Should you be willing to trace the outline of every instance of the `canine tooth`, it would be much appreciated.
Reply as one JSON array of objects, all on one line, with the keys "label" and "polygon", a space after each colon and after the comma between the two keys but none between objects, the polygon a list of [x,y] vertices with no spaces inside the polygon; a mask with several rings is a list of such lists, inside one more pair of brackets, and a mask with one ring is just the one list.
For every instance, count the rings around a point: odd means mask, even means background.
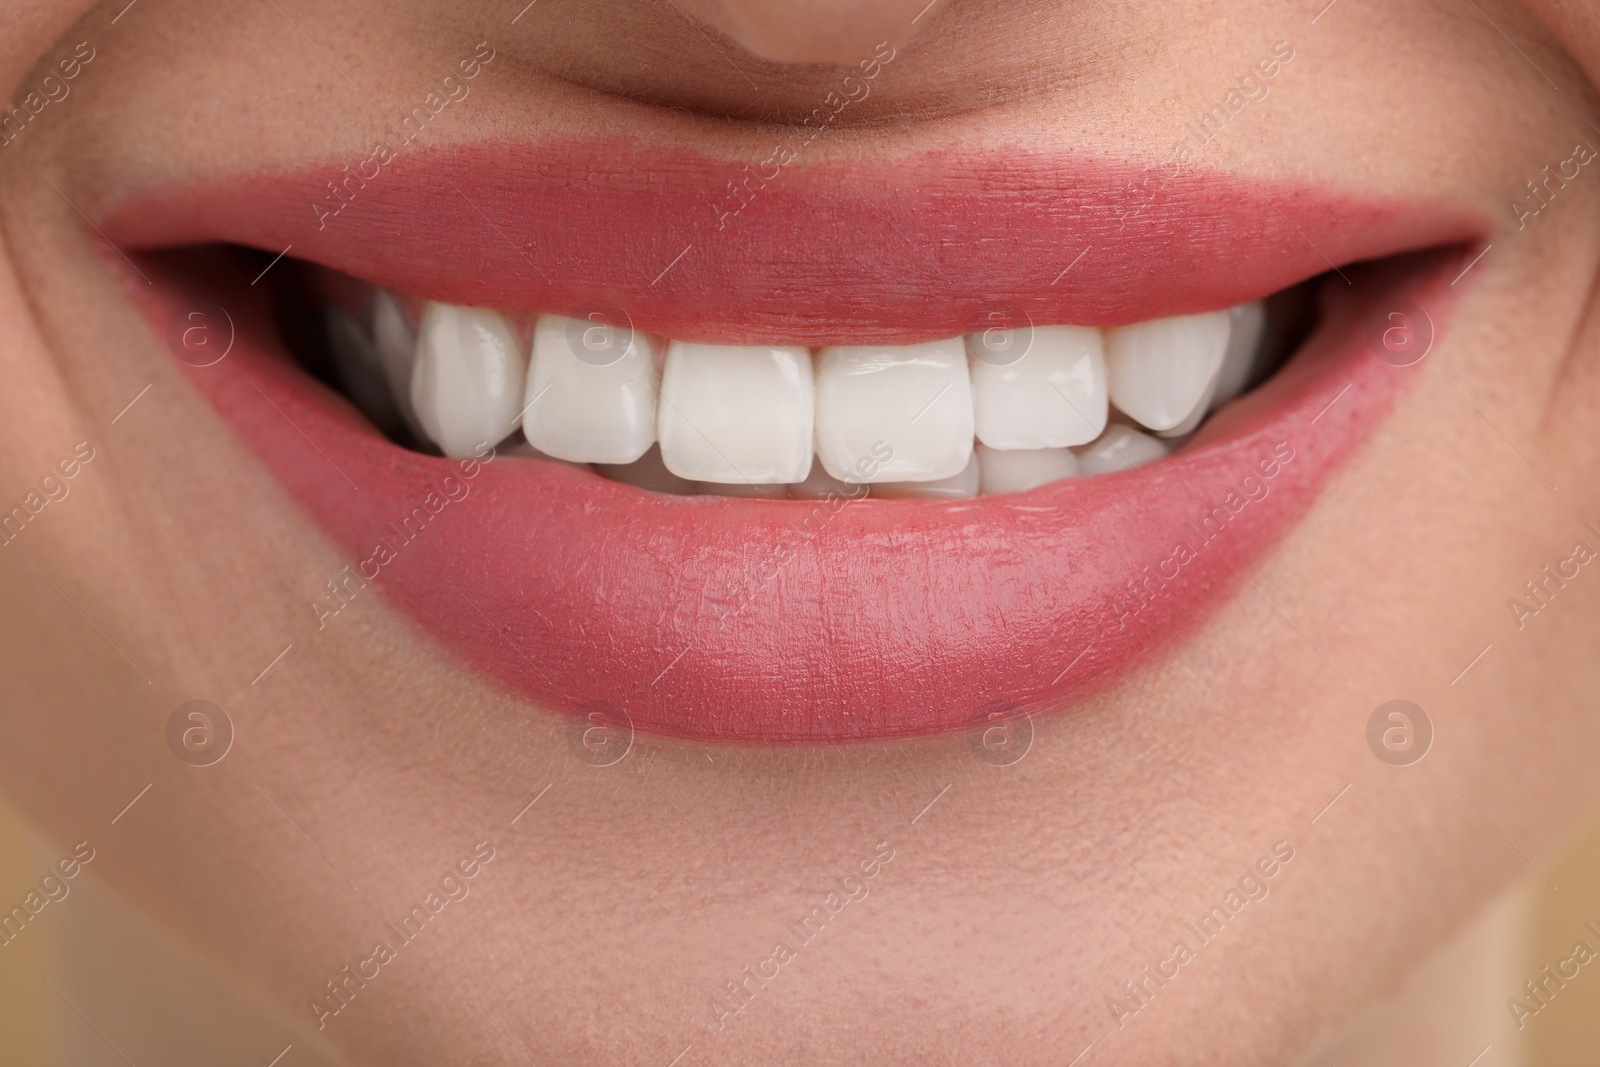
[{"label": "canine tooth", "polygon": [[425,303],[418,332],[417,353],[410,386],[411,401],[424,431],[447,456],[470,457],[480,443],[496,444],[517,427],[522,401],[525,367],[516,339],[503,317],[494,310],[430,302]]},{"label": "canine tooth", "polygon": [[1260,354],[1260,348],[1266,325],[1265,302],[1258,300],[1230,308],[1231,328],[1227,349],[1217,378],[1215,395],[1211,402],[1213,408],[1226,403],[1240,395],[1249,384]]},{"label": "canine tooth", "polygon": [[970,462],[973,439],[973,411],[969,372],[961,337],[906,346],[847,346],[823,348],[817,356],[816,449],[824,468],[834,477],[861,482],[935,481],[960,475]]},{"label": "canine tooth", "polygon": [[[965,343],[970,356],[975,428],[978,441],[996,449],[1041,449],[1086,444],[1104,431],[1108,412],[1108,391],[1100,330],[1073,326],[1033,327],[1030,342],[1025,331],[1010,331],[999,345],[985,344],[992,339],[983,334],[969,334]],[[1009,351],[1006,343],[1026,346],[1019,356]]]},{"label": "canine tooth", "polygon": [[1159,319],[1111,329],[1106,332],[1106,364],[1110,398],[1119,410],[1151,430],[1169,430],[1182,424],[1205,397],[1216,378],[1228,343],[1231,315],[1226,310]]},{"label": "canine tooth", "polygon": [[342,307],[336,305],[327,308],[325,322],[328,342],[340,381],[354,404],[376,424],[386,429],[392,429],[399,425],[400,419],[395,400],[386,379],[382,361],[373,340],[355,316]]},{"label": "canine tooth", "polygon": [[1254,370],[1265,325],[1265,308],[1261,301],[1229,308],[1230,330],[1228,343],[1219,371],[1200,401],[1186,419],[1177,426],[1157,433],[1162,438],[1179,438],[1192,433],[1209,414],[1241,393],[1247,384]]},{"label": "canine tooth", "polygon": [[1087,447],[1076,451],[1080,475],[1088,475],[1111,473],[1145,465],[1165,457],[1168,453],[1168,445],[1125,424],[1117,423],[1109,426],[1105,434]]},{"label": "canine tooth", "polygon": [[871,496],[894,499],[965,499],[977,496],[980,488],[980,468],[978,459],[975,453],[969,459],[966,467],[954,476],[936,480],[874,483],[870,490]]},{"label": "canine tooth", "polygon": [[608,478],[643,489],[674,495],[696,495],[698,491],[695,483],[682,479],[668,470],[662,461],[659,448],[651,445],[640,459],[624,464],[595,464],[594,469]]},{"label": "canine tooth", "polygon": [[801,481],[789,484],[786,488],[789,499],[826,499],[831,497],[850,498],[859,498],[867,495],[865,485],[852,484],[833,477],[826,470],[819,460],[814,460],[806,477]]},{"label": "canine tooth", "polygon": [[389,290],[377,289],[374,294],[371,309],[372,337],[392,399],[403,420],[415,436],[422,437],[422,430],[411,401],[410,386],[416,355],[417,340],[398,299]]},{"label": "canine tooth", "polygon": [[656,440],[658,379],[649,338],[633,329],[545,314],[535,324],[523,406],[524,433],[530,443],[547,454],[570,461],[620,465],[638,461]]},{"label": "canine tooth", "polygon": [[1165,440],[1181,438],[1193,433],[1217,404],[1214,398],[1217,382],[1213,380],[1188,416],[1177,426],[1156,432],[1156,436]]},{"label": "canine tooth", "polygon": [[805,348],[713,345],[672,341],[668,347],[662,377],[657,429],[662,457],[668,469],[687,479],[733,486],[779,485],[803,481],[812,463],[815,387],[811,356]]},{"label": "canine tooth", "polygon": [[979,443],[975,450],[980,472],[980,491],[985,495],[1020,492],[1059,480],[1076,476],[1079,472],[1078,458],[1068,448],[1052,448],[1017,450],[1001,450]]}]

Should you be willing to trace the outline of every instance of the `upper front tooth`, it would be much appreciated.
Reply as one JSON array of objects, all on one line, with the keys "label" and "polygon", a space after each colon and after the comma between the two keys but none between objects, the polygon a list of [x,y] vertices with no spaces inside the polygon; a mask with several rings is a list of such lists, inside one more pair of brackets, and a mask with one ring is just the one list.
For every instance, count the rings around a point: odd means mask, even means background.
[{"label": "upper front tooth", "polygon": [[661,386],[658,430],[662,457],[669,470],[683,478],[706,482],[754,485],[800,482],[806,478],[812,460],[815,407],[815,386],[811,356],[805,348],[713,345],[672,341],[667,351]]},{"label": "upper front tooth", "polygon": [[1108,394],[1100,330],[1085,327],[1047,326],[1025,331],[1004,331],[998,342],[993,334],[970,334],[966,339],[971,371],[976,437],[987,446],[1000,449],[1042,449],[1084,444],[1099,436],[1107,422]]},{"label": "upper front tooth", "polygon": [[813,462],[806,477],[800,481],[787,486],[787,496],[791,499],[827,499],[831,497],[856,498],[865,496],[867,492],[865,486],[842,481],[828,474],[820,462]]},{"label": "upper front tooth", "polygon": [[496,444],[516,428],[522,403],[525,366],[515,337],[501,314],[493,310],[430,302],[425,303],[419,327],[415,362],[409,392],[421,427],[446,455],[460,457],[472,456],[480,444]]},{"label": "upper front tooth", "polygon": [[858,482],[933,481],[963,473],[971,456],[974,431],[971,385],[961,337],[907,346],[855,346],[823,348],[817,358],[816,449],[824,468],[835,477]]},{"label": "upper front tooth", "polygon": [[1152,430],[1167,430],[1181,425],[1204,399],[1216,378],[1229,341],[1230,312],[1219,311],[1153,320],[1106,331],[1106,362],[1110,399],[1118,409]]},{"label": "upper front tooth", "polygon": [[1265,302],[1259,300],[1229,308],[1232,323],[1228,344],[1217,379],[1213,405],[1224,404],[1241,394],[1249,383],[1256,364],[1266,323]]},{"label": "upper front tooth", "polygon": [[544,314],[535,325],[527,381],[523,427],[527,440],[545,454],[576,462],[624,464],[640,459],[656,440],[658,379],[649,338],[631,328]]}]

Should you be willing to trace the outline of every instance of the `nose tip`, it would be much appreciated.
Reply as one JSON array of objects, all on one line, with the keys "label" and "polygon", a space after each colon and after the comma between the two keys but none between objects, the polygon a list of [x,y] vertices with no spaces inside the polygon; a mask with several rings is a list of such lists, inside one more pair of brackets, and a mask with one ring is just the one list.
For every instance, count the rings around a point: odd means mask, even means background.
[{"label": "nose tip", "polygon": [[874,48],[883,42],[898,46],[908,40],[936,14],[928,0],[683,0],[683,6],[693,15],[713,25],[749,51],[768,60],[791,63],[853,64],[872,55]]}]

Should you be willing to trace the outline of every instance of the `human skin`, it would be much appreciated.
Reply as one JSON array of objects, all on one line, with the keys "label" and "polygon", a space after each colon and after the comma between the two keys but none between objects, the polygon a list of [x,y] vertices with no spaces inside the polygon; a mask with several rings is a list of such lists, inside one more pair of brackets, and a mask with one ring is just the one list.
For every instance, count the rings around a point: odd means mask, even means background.
[{"label": "human skin", "polygon": [[[1590,167],[1520,230],[1508,203],[1583,140],[1592,145],[1600,29],[1578,6],[1334,5],[1222,2],[1205,6],[951,2],[924,15],[852,125],[818,151],[842,160],[946,142],[1077,148],[1158,161],[1170,139],[1281,39],[1297,58],[1209,150],[1207,166],[1264,178],[1296,177],[1364,195],[1435,199],[1483,219],[1486,253],[1459,282],[1459,303],[1413,384],[1304,520],[1193,635],[1094,700],[1036,716],[1032,750],[1005,768],[976,759],[964,736],[805,749],[689,744],[639,736],[622,762],[597,768],[574,757],[565,720],[498,691],[374,595],[313,640],[307,604],[347,562],[192,387],[122,285],[118,258],[83,220],[142,181],[222,161],[245,170],[353,156],[480,39],[507,60],[438,136],[457,140],[613,132],[619,120],[738,159],[768,146],[748,120],[802,116],[834,72],[783,60],[848,56],[855,43],[778,4],[695,7],[712,42],[670,5],[542,0],[511,25],[518,5],[213,5],[174,0],[132,7],[15,3],[0,74],[24,88],[81,39],[97,49],[68,96],[1,153],[0,488],[8,507],[80,439],[97,449],[70,492],[0,556],[0,668],[9,713],[0,776],[7,799],[61,841],[94,841],[93,876],[311,1028],[310,1000],[479,840],[496,852],[456,902],[321,1031],[358,1064],[652,1062],[713,1062],[1064,1063],[1092,1043],[1092,1063],[1289,1063],[1331,1035],[1507,883],[1571,832],[1595,804],[1600,573],[1589,568],[1519,631],[1505,603],[1600,521],[1600,359],[1593,313],[1600,211]],[[1123,1026],[1105,1005],[1281,840],[1294,849],[1263,902],[1252,903]],[[719,1029],[707,1005],[883,841],[895,850],[870,887]],[[199,770],[171,757],[164,730],[175,706],[200,697],[228,709],[238,736],[224,761]],[[1437,731],[1428,757],[1403,769],[1375,760],[1365,738],[1372,709],[1394,697],[1421,704]],[[688,112],[621,107],[595,89]]]}]

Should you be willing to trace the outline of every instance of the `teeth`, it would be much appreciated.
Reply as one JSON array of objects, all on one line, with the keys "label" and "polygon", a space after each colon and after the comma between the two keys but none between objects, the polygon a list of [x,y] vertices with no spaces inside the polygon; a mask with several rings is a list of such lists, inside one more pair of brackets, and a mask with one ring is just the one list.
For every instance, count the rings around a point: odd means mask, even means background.
[{"label": "teeth", "polygon": [[411,401],[423,429],[448,457],[472,456],[479,445],[498,443],[516,428],[522,403],[525,366],[513,333],[499,312],[427,301],[421,318],[410,387]]},{"label": "teeth", "polygon": [[1229,402],[1242,393],[1248,385],[1261,355],[1260,348],[1266,325],[1265,303],[1260,300],[1230,308],[1231,330],[1228,344],[1216,382],[1216,391],[1211,403],[1213,407]]},{"label": "teeth", "polygon": [[857,498],[867,495],[865,487],[859,483],[853,485],[829,475],[822,464],[814,461],[810,467],[809,473],[802,481],[786,486],[789,499],[826,499],[830,497]]},{"label": "teeth", "polygon": [[531,445],[549,455],[575,462],[628,464],[640,459],[656,440],[658,378],[648,337],[634,330],[552,315],[539,316],[534,331],[525,398],[524,433]]},{"label": "teeth", "polygon": [[[978,440],[994,449],[1044,449],[1089,443],[1102,433],[1108,418],[1108,393],[1100,330],[1067,326],[1034,327],[1029,344],[1026,332],[1006,331],[998,342],[981,334],[967,335],[966,346],[970,355],[975,429]],[[1013,353],[1013,346],[1027,345],[1018,359]]]},{"label": "teeth", "polygon": [[523,438],[519,437],[514,442],[508,443],[497,449],[497,455],[510,457],[538,459],[565,466],[580,469],[589,469],[589,465],[562,460],[550,456],[534,448]]},{"label": "teeth", "polygon": [[1184,421],[1171,429],[1159,431],[1158,436],[1165,438],[1183,437],[1193,432],[1211,411],[1234,398],[1243,391],[1255,368],[1266,320],[1264,303],[1257,301],[1229,308],[1230,334],[1220,369],[1198,404]]},{"label": "teeth", "polygon": [[663,493],[806,500],[873,497],[952,499],[1021,492],[1066,478],[1124,471],[1165,457],[1218,406],[1234,399],[1258,377],[1267,314],[1261,300],[1210,313],[1166,318],[1107,330],[1051,325],[901,346],[785,347],[665,342],[665,352],[643,332],[553,315],[537,316],[527,359],[507,318],[495,310],[424,301],[415,335],[399,297],[380,288],[372,295],[370,331],[338,305],[327,310],[327,330],[336,370],[356,405],[388,430],[402,423],[452,457],[466,457],[486,443],[593,468],[611,479]]},{"label": "teeth", "polygon": [[341,306],[331,306],[326,312],[326,332],[341,383],[353,403],[378,425],[391,430],[399,425],[400,417],[374,342],[356,318]]},{"label": "teeth", "polygon": [[818,354],[816,405],[816,452],[829,475],[862,482],[934,481],[962,474],[970,461],[974,429],[971,387],[962,339],[953,339],[906,346],[829,347]]},{"label": "teeth", "polygon": [[695,483],[697,492],[703,495],[713,495],[735,497],[779,499],[786,499],[788,486],[782,483],[724,483],[709,481]]},{"label": "teeth", "polygon": [[801,482],[811,467],[815,413],[815,386],[811,356],[805,348],[707,345],[673,341],[668,349],[662,378],[658,428],[662,457],[668,469],[685,478],[728,485],[779,485]]},{"label": "teeth", "polygon": [[980,467],[978,458],[975,454],[969,458],[965,468],[954,476],[938,480],[895,482],[884,482],[873,484],[870,491],[872,496],[895,499],[964,499],[978,496],[980,488]]},{"label": "teeth", "polygon": [[1106,363],[1110,398],[1119,410],[1149,429],[1160,431],[1179,427],[1203,404],[1217,377],[1228,343],[1231,317],[1227,310],[1161,319],[1111,329],[1106,332]]},{"label": "teeth", "polygon": [[416,355],[416,339],[398,299],[387,290],[378,289],[374,294],[371,312],[373,340],[393,402],[407,426],[416,438],[423,436],[410,396],[410,386]]},{"label": "teeth", "polygon": [[1110,426],[1102,437],[1086,448],[1077,451],[1079,473],[1086,476],[1122,471],[1145,465],[1165,457],[1168,453],[1168,445],[1125,424],[1117,423]]},{"label": "teeth", "polygon": [[695,483],[681,478],[671,472],[662,461],[659,448],[652,446],[638,459],[628,464],[595,464],[595,470],[608,478],[640,488],[673,495],[695,495],[699,492]]},{"label": "teeth", "polygon": [[999,450],[980,443],[975,450],[980,472],[980,488],[984,495],[1024,491],[1079,474],[1079,462],[1077,456],[1067,448],[1051,448],[1020,450]]},{"label": "teeth", "polygon": [[1214,396],[1217,387],[1216,378],[1208,385],[1201,398],[1187,417],[1176,426],[1165,430],[1157,431],[1156,436],[1166,440],[1184,437],[1193,432],[1208,415],[1214,403]]}]

